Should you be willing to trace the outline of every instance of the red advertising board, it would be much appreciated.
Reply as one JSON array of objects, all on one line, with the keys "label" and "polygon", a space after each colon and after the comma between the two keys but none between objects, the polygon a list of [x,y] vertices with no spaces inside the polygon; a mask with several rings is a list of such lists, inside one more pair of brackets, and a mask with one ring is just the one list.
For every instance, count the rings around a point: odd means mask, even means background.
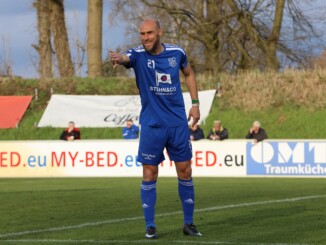
[{"label": "red advertising board", "polygon": [[32,96],[0,96],[0,128],[13,128],[17,126],[19,122],[22,118],[32,98]]}]

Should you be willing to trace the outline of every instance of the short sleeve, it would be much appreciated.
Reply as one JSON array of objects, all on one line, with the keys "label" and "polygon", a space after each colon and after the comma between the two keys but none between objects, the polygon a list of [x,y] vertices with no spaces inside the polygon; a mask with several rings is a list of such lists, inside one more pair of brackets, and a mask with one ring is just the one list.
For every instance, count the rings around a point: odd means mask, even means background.
[{"label": "short sleeve", "polygon": [[188,66],[188,59],[186,54],[184,50],[181,50],[184,52],[180,52],[181,56],[180,63],[180,68],[181,70]]},{"label": "short sleeve", "polygon": [[124,66],[129,69],[129,68],[133,68],[135,66],[136,56],[135,58],[136,54],[136,53],[133,49],[129,49],[129,50],[123,53],[124,54],[129,57],[130,61],[130,63],[126,65]]}]

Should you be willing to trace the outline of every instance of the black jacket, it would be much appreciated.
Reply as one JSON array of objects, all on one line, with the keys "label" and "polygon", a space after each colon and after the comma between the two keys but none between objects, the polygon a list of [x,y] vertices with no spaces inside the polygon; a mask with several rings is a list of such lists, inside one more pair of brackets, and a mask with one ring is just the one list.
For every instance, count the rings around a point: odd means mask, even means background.
[{"label": "black jacket", "polygon": [[219,140],[229,139],[228,138],[228,130],[226,128],[222,128],[222,130],[220,131],[216,131],[213,129],[211,129],[207,137],[207,140],[208,138],[209,140],[211,135],[218,136],[219,136],[220,139]]},{"label": "black jacket", "polygon": [[263,128],[259,128],[259,131],[256,133],[253,132],[251,135],[250,130],[246,136],[246,139],[256,139],[257,141],[258,142],[268,138],[268,137],[264,129]]},{"label": "black jacket", "polygon": [[76,139],[80,139],[80,130],[78,128],[74,128],[71,132],[68,132],[68,129],[64,130],[61,135],[60,138],[62,140],[69,140],[67,139],[71,136],[74,136],[75,141]]},{"label": "black jacket", "polygon": [[202,129],[198,126],[197,125],[197,129],[194,131],[191,129],[189,129],[189,132],[192,137],[193,135],[194,141],[199,140],[204,138],[204,134]]}]

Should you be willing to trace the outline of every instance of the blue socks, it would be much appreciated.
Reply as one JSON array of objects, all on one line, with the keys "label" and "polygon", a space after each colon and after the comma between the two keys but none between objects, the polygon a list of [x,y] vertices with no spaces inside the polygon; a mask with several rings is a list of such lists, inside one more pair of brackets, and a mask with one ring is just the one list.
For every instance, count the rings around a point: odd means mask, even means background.
[{"label": "blue socks", "polygon": [[156,227],[154,220],[155,207],[156,199],[156,180],[154,181],[149,181],[147,182],[143,181],[141,187],[141,196],[142,206],[144,214],[146,225],[146,229],[152,226],[152,227]]},{"label": "blue socks", "polygon": [[194,188],[192,179],[188,180],[184,180],[178,179],[178,187],[180,200],[181,200],[184,213],[184,224],[191,224],[193,223],[194,203]]},{"label": "blue socks", "polygon": [[[150,227],[156,227],[154,220],[155,209],[156,197],[156,181],[149,181],[147,182],[143,181],[141,187],[141,196],[142,206],[144,214],[146,225],[146,229]],[[194,205],[194,188],[192,179],[188,180],[184,180],[178,179],[178,188],[180,200],[181,200],[184,213],[184,224],[189,224],[193,223]]]}]

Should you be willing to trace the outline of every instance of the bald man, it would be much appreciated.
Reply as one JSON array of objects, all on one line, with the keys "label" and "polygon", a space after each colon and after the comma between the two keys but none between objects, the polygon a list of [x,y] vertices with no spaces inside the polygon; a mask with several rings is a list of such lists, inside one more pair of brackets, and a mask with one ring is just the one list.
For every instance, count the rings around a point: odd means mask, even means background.
[{"label": "bald man", "polygon": [[259,121],[254,121],[252,126],[249,130],[248,134],[246,135],[246,139],[253,139],[255,143],[262,141],[268,138],[266,131],[262,128],[261,129],[261,125]]},{"label": "bald man", "polygon": [[[113,66],[123,65],[127,68],[133,68],[135,73],[136,81],[141,99],[142,108],[140,115],[141,133],[137,160],[143,164],[143,178],[141,186],[141,199],[146,225],[145,237],[151,239],[157,238],[156,225],[154,220],[156,197],[156,185],[158,174],[158,166],[165,159],[163,152],[165,147],[170,159],[174,161],[178,178],[178,188],[184,214],[183,234],[193,236],[201,236],[193,221],[195,199],[191,165],[192,149],[188,127],[188,121],[192,118],[192,125],[196,125],[200,117],[198,94],[195,75],[189,63],[185,52],[181,47],[160,42],[163,32],[158,21],[154,19],[146,19],[140,25],[139,32],[141,45],[122,54],[110,51],[110,56]],[[192,106],[187,117],[181,87],[179,73],[180,69],[184,75],[192,101]]]}]

